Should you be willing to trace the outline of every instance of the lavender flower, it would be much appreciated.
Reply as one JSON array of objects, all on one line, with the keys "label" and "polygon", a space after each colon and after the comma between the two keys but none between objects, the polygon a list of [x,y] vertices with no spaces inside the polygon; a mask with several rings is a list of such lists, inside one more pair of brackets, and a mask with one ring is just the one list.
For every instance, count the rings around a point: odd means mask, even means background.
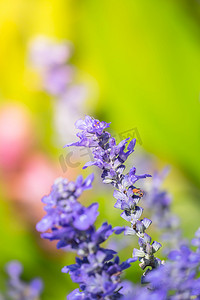
[{"label": "lavender flower", "polygon": [[[82,176],[79,176],[75,182],[68,182],[67,179],[58,178],[52,188],[50,195],[43,197],[42,202],[46,204],[45,211],[46,209],[47,214],[36,226],[37,230],[43,232],[51,228],[57,228],[56,232],[53,232],[53,236],[59,232],[60,232],[59,226],[64,227],[65,222],[67,224],[72,222],[76,229],[85,230],[89,228],[94,222],[98,214],[97,212],[98,206],[97,204],[93,204],[87,209],[82,206],[77,200],[78,197],[80,197],[84,190],[91,188],[91,184],[93,180],[94,176],[92,175],[88,176],[84,182]],[[49,236],[49,234],[46,235]]]},{"label": "lavender flower", "polygon": [[181,245],[186,243],[186,239],[183,239],[181,230],[180,229],[180,222],[177,216],[171,212],[171,208],[172,196],[166,191],[161,189],[162,184],[169,171],[168,166],[160,173],[156,172],[153,177],[153,179],[149,191],[145,193],[144,198],[144,202],[146,207],[151,213],[152,219],[154,223],[159,229],[162,233],[160,238],[163,242],[167,242],[167,247],[164,248],[163,252],[167,255],[173,249],[177,248]]},{"label": "lavender flower", "polygon": [[120,281],[120,275],[124,269],[130,267],[130,263],[135,259],[128,259],[127,261],[120,263],[119,257],[115,256],[116,252],[110,249],[105,249],[101,247],[102,243],[107,240],[112,233],[119,234],[124,231],[124,228],[118,227],[112,228],[112,226],[105,223],[99,228],[95,230],[94,223],[98,214],[98,204],[94,203],[88,207],[85,207],[77,200],[85,189],[91,188],[91,184],[93,179],[93,175],[89,175],[84,181],[81,175],[77,178],[76,182],[69,182],[65,179],[58,179],[53,186],[50,195],[43,198],[43,202],[47,204],[45,208],[47,214],[37,225],[37,230],[44,232],[50,228],[51,232],[43,233],[41,237],[51,240],[58,240],[57,248],[61,248],[67,246],[76,251],[79,256],[76,259],[76,263],[63,268],[61,272],[69,273],[73,281],[79,284],[82,293],[77,289],[67,296],[69,300],[76,299],[117,299],[122,295],[118,292],[121,286]]},{"label": "lavender flower", "polygon": [[199,237],[200,227],[195,235],[196,237],[192,242],[193,245],[197,243],[197,249],[193,251],[187,245],[182,245],[179,250],[175,250],[171,251],[169,255],[169,260],[165,264],[160,266],[160,268],[155,269],[151,272],[147,272],[147,273],[144,279],[146,283],[148,281],[148,286],[142,285],[144,286],[132,286],[129,293],[125,296],[124,296],[123,300],[130,300],[134,299],[141,300],[179,300],[200,299],[200,279],[199,275],[200,265],[200,261],[199,244],[197,240],[199,241]]},{"label": "lavender flower", "polygon": [[151,237],[145,233],[146,229],[151,225],[151,220],[145,218],[140,220],[143,210],[138,204],[144,193],[134,185],[140,179],[151,176],[147,174],[141,175],[136,175],[136,170],[134,166],[127,174],[124,174],[125,167],[124,163],[133,152],[135,146],[136,140],[134,139],[130,141],[126,139],[122,141],[117,145],[115,140],[105,129],[109,127],[110,124],[94,119],[87,115],[84,120],[78,120],[75,125],[81,131],[77,135],[79,141],[65,146],[83,146],[91,148],[93,153],[94,161],[88,162],[83,168],[93,165],[95,165],[102,169],[102,176],[103,182],[112,184],[116,189],[114,192],[114,196],[117,200],[114,207],[123,210],[121,217],[131,223],[131,227],[126,229],[125,234],[137,235],[139,238],[139,242],[140,250],[134,249],[133,254],[134,259],[138,259],[141,261],[140,265],[143,270],[147,267],[155,268],[159,266],[161,261],[153,255],[161,248],[161,244],[155,241],[151,244]]},{"label": "lavender flower", "polygon": [[[94,225],[98,214],[98,204],[94,203],[86,208],[78,200],[84,190],[90,189],[93,179],[93,175],[89,175],[84,181],[80,175],[75,182],[69,182],[65,179],[59,178],[53,186],[50,195],[43,198],[47,214],[37,225],[37,229],[43,232],[41,237],[52,240],[58,240],[57,248],[69,247],[77,253],[76,263],[63,268],[62,272],[70,274],[72,280],[79,285],[80,289],[76,289],[67,296],[67,300],[77,300],[108,299],[113,300],[117,299],[128,300],[179,300],[200,299],[200,280],[199,276],[200,266],[200,228],[196,233],[191,245],[197,248],[193,250],[182,242],[178,250],[170,251],[168,262],[161,262],[154,254],[161,248],[161,244],[151,238],[146,232],[152,221],[147,218],[141,218],[144,209],[138,205],[143,196],[143,191],[134,185],[138,180],[151,176],[149,174],[136,175],[136,170],[133,166],[129,172],[124,174],[125,168],[125,162],[134,150],[135,140],[126,139],[117,145],[115,140],[106,130],[110,124],[86,116],[85,120],[76,121],[76,127],[82,131],[77,134],[79,141],[69,146],[83,146],[91,148],[95,161],[88,162],[84,167],[95,165],[102,169],[102,176],[103,182],[112,184],[115,188],[113,196],[116,200],[114,207],[122,210],[121,217],[132,224],[129,228],[113,227],[104,222],[97,230]],[[124,231],[125,235],[138,235],[139,249],[133,249],[133,257],[121,263],[115,251],[103,248],[102,245],[112,233],[119,234]],[[170,198],[166,192],[160,192],[160,177],[155,177],[154,193],[149,195],[149,207],[157,205],[155,216],[161,224],[162,230],[168,228],[173,229],[174,224],[170,209]],[[143,285],[132,285],[127,288],[125,283],[121,283],[120,275],[126,268],[130,267],[130,263],[135,261],[139,259],[141,268],[145,270],[141,281]]]},{"label": "lavender flower", "polygon": [[37,278],[33,279],[29,284],[24,282],[20,278],[20,276],[23,270],[22,265],[17,261],[13,261],[9,263],[8,263],[6,267],[7,272],[10,278],[9,279],[8,284],[8,288],[6,296],[6,299],[15,300],[38,300],[41,293],[43,289],[43,285],[41,279]]},{"label": "lavender flower", "polygon": [[[187,246],[181,246],[179,250],[175,250],[170,252],[169,257],[170,261],[166,262],[164,266],[159,269],[149,273],[146,278],[151,282],[151,285],[154,290],[165,292],[165,299],[172,299],[174,300],[179,299],[183,300],[194,299],[200,299],[200,280],[199,276],[200,262],[200,253],[197,251],[193,251]],[[198,235],[198,231],[196,234]]]}]

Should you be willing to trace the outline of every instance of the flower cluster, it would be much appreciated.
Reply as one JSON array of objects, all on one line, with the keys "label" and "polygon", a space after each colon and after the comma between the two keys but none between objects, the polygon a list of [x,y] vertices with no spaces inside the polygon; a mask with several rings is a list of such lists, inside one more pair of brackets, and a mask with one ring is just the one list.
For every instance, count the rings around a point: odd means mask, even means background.
[{"label": "flower cluster", "polygon": [[[16,300],[39,300],[39,297],[43,289],[43,285],[41,279],[37,278],[33,279],[29,284],[23,281],[22,281],[20,277],[23,270],[22,265],[17,261],[13,261],[9,263],[8,263],[6,267],[6,270],[9,276],[7,291],[6,296],[5,294],[5,299]],[[0,299],[4,299],[4,296],[0,296]]]},{"label": "flower cluster", "polygon": [[[84,181],[80,175],[75,182],[60,178],[56,181],[52,188],[50,195],[43,198],[43,202],[46,204],[45,209],[47,213],[41,221],[37,225],[37,230],[43,232],[41,237],[51,240],[58,240],[57,247],[60,248],[68,246],[71,250],[75,250],[79,257],[76,258],[76,263],[65,267],[61,270],[65,273],[69,273],[73,281],[78,283],[82,292],[77,289],[67,296],[69,300],[82,299],[86,300],[95,299],[118,299],[121,295],[119,291],[121,287],[120,279],[120,275],[122,271],[130,266],[130,262],[134,261],[134,259],[128,259],[127,261],[120,263],[119,257],[115,256],[116,252],[110,249],[105,249],[101,247],[102,243],[107,240],[112,233],[119,234],[123,232],[124,228],[118,227],[112,228],[112,226],[104,222],[99,229],[94,228],[94,223],[98,215],[98,204],[94,203],[88,207],[84,206],[77,200],[85,189],[91,188],[91,184],[93,180],[93,175],[89,175]],[[44,232],[50,230],[52,232]]]},{"label": "flower cluster", "polygon": [[139,243],[140,249],[133,249],[133,257],[141,261],[140,265],[143,270],[147,267],[156,268],[162,263],[154,254],[160,249],[161,244],[155,241],[151,242],[151,237],[145,233],[146,229],[151,225],[151,220],[146,218],[140,219],[143,211],[143,207],[137,206],[144,193],[134,185],[138,180],[151,176],[147,174],[141,175],[136,175],[136,168],[134,167],[126,174],[124,174],[125,166],[124,164],[130,155],[133,153],[136,141],[135,139],[129,141],[129,138],[122,141],[117,145],[115,139],[105,129],[109,127],[109,124],[92,118],[86,115],[85,120],[78,120],[75,125],[81,131],[77,134],[79,141],[66,146],[82,146],[91,148],[93,154],[94,160],[87,163],[83,168],[94,165],[98,166],[103,171],[101,176],[104,183],[110,183],[115,187],[114,196],[117,200],[114,207],[122,210],[121,217],[132,224],[131,226],[126,228],[125,233],[126,234],[139,236]]},{"label": "flower cluster", "polygon": [[[76,240],[74,235],[76,234],[76,230],[87,230],[95,221],[98,214],[97,210],[99,205],[96,202],[87,208],[84,207],[76,200],[80,197],[84,190],[91,188],[91,184],[93,180],[93,175],[89,175],[84,182],[82,176],[79,176],[75,182],[71,181],[70,182],[66,179],[60,178],[57,179],[52,187],[50,195],[43,197],[42,202],[46,204],[45,209],[47,213],[43,218],[36,226],[37,230],[43,232],[47,231],[49,229],[53,228],[53,231],[50,233],[44,233],[42,236],[45,238],[52,240],[59,236],[59,242],[57,246],[58,248],[66,246],[70,242],[66,238],[70,240]],[[75,246],[73,244],[73,249]]]},{"label": "flower cluster", "polygon": [[127,300],[131,300],[135,299],[140,300],[179,300],[200,299],[200,280],[199,276],[200,264],[200,227],[194,236],[196,236],[192,241],[192,245],[196,247],[196,250],[191,250],[191,248],[185,245],[180,246],[179,250],[174,250],[170,252],[168,261],[163,265],[160,266],[160,268],[155,269],[151,272],[148,272],[145,277],[145,281],[148,282],[148,286],[142,285],[144,286],[133,286],[129,294],[122,299]]},{"label": "flower cluster", "polygon": [[[116,200],[114,207],[122,210],[121,217],[130,223],[131,227],[114,227],[104,222],[97,230],[94,225],[98,214],[98,204],[94,203],[87,207],[83,206],[78,200],[83,192],[91,187],[94,176],[90,175],[84,180],[80,175],[75,182],[61,178],[57,179],[53,186],[50,194],[42,199],[45,204],[46,215],[37,225],[37,230],[43,232],[42,237],[51,240],[58,240],[57,247],[62,248],[66,247],[77,252],[76,263],[63,268],[62,272],[69,273],[73,281],[79,284],[79,288],[74,290],[67,296],[67,300],[85,300],[100,299],[113,300],[117,299],[126,300],[179,300],[200,299],[200,227],[192,241],[193,250],[182,240],[177,250],[170,251],[167,262],[161,262],[155,255],[162,245],[154,240],[146,233],[146,229],[151,225],[152,221],[147,218],[141,218],[143,210],[138,204],[144,194],[142,190],[134,185],[138,180],[150,176],[149,174],[137,175],[134,167],[124,174],[125,168],[125,162],[134,150],[135,140],[124,140],[117,145],[115,140],[106,129],[110,124],[86,116],[85,120],[76,121],[77,128],[81,130],[78,134],[79,141],[69,146],[82,146],[91,148],[94,157],[93,161],[86,163],[85,168],[92,165],[98,166],[102,171],[102,179],[104,183],[109,183],[115,187],[113,196]],[[167,192],[159,191],[163,176],[155,176],[151,192],[146,195],[146,205],[151,211],[153,206],[153,220],[163,229],[165,234],[167,229],[172,230],[172,235],[177,230],[175,219],[171,212],[170,207],[171,198]],[[123,233],[127,235],[138,235],[139,249],[133,249],[133,257],[121,263],[115,251],[103,248],[102,243],[106,241],[110,235]],[[141,268],[145,271],[142,277],[142,285],[136,285],[121,281],[121,274],[125,268],[130,267],[130,263],[135,261],[139,259]]]},{"label": "flower cluster", "polygon": [[163,252],[167,255],[170,251],[170,250],[178,248],[181,245],[186,243],[186,240],[182,238],[182,233],[180,229],[180,222],[177,216],[171,212],[171,208],[172,196],[166,191],[161,189],[162,183],[169,171],[169,168],[165,168],[161,173],[155,173],[150,187],[150,190],[145,192],[144,199],[145,206],[151,214],[152,220],[157,227],[162,233],[160,237],[162,241],[167,243],[167,247],[164,248]]},{"label": "flower cluster", "polygon": [[157,270],[148,274],[146,278],[150,280],[153,290],[162,291],[163,295],[164,295],[163,299],[180,299],[184,300],[193,299],[200,299],[200,278],[198,278],[199,274],[200,266],[200,262],[199,243],[200,239],[199,235],[200,229],[196,232],[196,238],[191,242],[199,247],[194,251],[187,246],[182,245],[179,250],[174,250],[170,252],[169,257],[169,261],[163,266]]}]

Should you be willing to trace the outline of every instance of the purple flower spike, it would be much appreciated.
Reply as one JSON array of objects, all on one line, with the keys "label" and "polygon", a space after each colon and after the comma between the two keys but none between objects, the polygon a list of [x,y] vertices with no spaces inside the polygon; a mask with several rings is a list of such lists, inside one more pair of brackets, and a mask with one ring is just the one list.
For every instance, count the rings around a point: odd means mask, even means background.
[{"label": "purple flower spike", "polygon": [[169,255],[169,260],[163,265],[159,268],[154,270],[151,272],[147,272],[145,278],[146,282],[148,282],[153,292],[152,297],[153,297],[154,292],[159,293],[163,293],[166,297],[163,299],[168,299],[172,300],[177,299],[185,300],[192,299],[200,299],[200,280],[199,276],[200,258],[200,254],[191,250],[188,246],[182,246],[177,250],[171,251]]},{"label": "purple flower spike", "polygon": [[[90,189],[94,178],[93,174],[88,176],[84,181],[81,175],[74,181],[69,182],[65,179],[61,178],[57,179],[52,188],[49,196],[42,199],[46,205],[45,210],[47,214],[37,225],[37,229],[43,232],[42,237],[46,239],[58,241],[57,248],[67,247],[76,251],[78,256],[74,265],[65,266],[62,270],[63,273],[69,273],[73,281],[79,284],[82,292],[77,289],[68,295],[67,299],[89,299],[104,299],[105,296],[108,299],[118,299],[122,295],[118,292],[121,287],[120,278],[122,271],[129,267],[135,259],[130,259],[120,264],[119,258],[115,257],[116,252],[110,249],[101,248],[101,244],[106,241],[111,234],[119,234],[123,232],[124,228],[119,226],[114,228],[106,223],[103,223],[101,227],[96,230],[94,224],[98,215],[98,204],[93,202],[89,207],[85,207],[77,200],[84,190]],[[52,230],[49,232],[44,232],[48,229]]]},{"label": "purple flower spike", "polygon": [[82,206],[77,200],[85,190],[91,188],[91,185],[94,178],[94,174],[90,174],[84,181],[82,176],[79,176],[75,182],[68,182],[66,179],[58,178],[55,182],[52,188],[50,195],[44,198],[43,201],[46,205],[45,209],[47,213],[39,223],[35,226],[38,231],[44,232],[49,229],[52,229],[52,232],[44,235],[45,238],[52,240],[57,239],[63,242],[59,242],[59,246],[66,246],[64,241],[69,239],[69,238],[73,239],[76,235],[76,230],[80,230],[84,231],[90,228],[94,223],[98,215],[97,208],[98,210],[98,204],[93,204],[87,208]]},{"label": "purple flower spike", "polygon": [[140,265],[144,270],[147,266],[154,268],[159,266],[159,260],[153,255],[161,247],[161,243],[155,242],[151,245],[148,241],[145,240],[145,232],[152,222],[146,218],[139,220],[143,212],[143,208],[137,205],[143,196],[143,191],[135,186],[135,183],[139,180],[152,176],[148,174],[136,175],[136,168],[132,167],[128,173],[124,175],[125,166],[124,164],[128,158],[134,151],[136,139],[129,140],[129,138],[122,141],[117,145],[115,139],[111,136],[109,132],[105,131],[109,124],[92,118],[90,116],[86,116],[84,120],[79,120],[74,124],[80,131],[77,135],[79,141],[66,146],[83,146],[91,148],[94,160],[85,164],[84,168],[95,165],[103,171],[101,176],[104,183],[111,184],[115,187],[114,196],[117,200],[114,207],[122,210],[121,217],[131,224],[130,228],[126,228],[123,233],[126,235],[137,235],[140,240],[143,239],[142,249],[138,250],[143,258]]}]

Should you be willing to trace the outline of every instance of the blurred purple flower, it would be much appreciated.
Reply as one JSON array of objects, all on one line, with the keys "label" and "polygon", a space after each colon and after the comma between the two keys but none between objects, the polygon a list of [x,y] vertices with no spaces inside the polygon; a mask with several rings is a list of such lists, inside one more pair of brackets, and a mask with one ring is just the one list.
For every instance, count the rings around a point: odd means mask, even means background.
[{"label": "blurred purple flower", "polygon": [[33,40],[30,45],[30,59],[34,66],[40,68],[48,68],[53,67],[56,65],[62,65],[68,61],[71,56],[72,52],[72,45],[69,41],[65,41],[58,43],[58,42],[44,36],[39,36]]},{"label": "blurred purple flower", "polygon": [[171,250],[177,248],[181,245],[186,243],[186,240],[182,238],[182,233],[180,229],[180,222],[177,216],[171,212],[171,206],[172,198],[169,193],[161,188],[163,182],[169,171],[168,166],[160,173],[156,172],[153,177],[150,187],[149,191],[145,193],[144,198],[144,203],[147,208],[151,213],[151,217],[154,223],[157,227],[162,232],[161,236],[161,240],[167,244],[163,251],[166,256]]},{"label": "blurred purple flower", "polygon": [[197,247],[197,252],[200,252],[200,228],[196,231],[195,236],[195,237],[196,238],[192,239],[192,245],[196,247]]},{"label": "blurred purple flower", "polygon": [[7,274],[9,275],[8,286],[6,294],[6,298],[14,300],[38,300],[41,293],[43,289],[43,284],[41,280],[42,279],[36,278],[34,279],[28,283],[22,281],[20,277],[23,270],[22,265],[17,261],[13,261],[9,263],[8,263],[6,267]]},{"label": "blurred purple flower", "polygon": [[[86,100],[88,96],[88,89],[85,83],[79,83],[78,80],[80,71],[73,65],[68,62],[72,54],[73,47],[71,42],[67,41],[59,41],[46,37],[41,36],[36,38],[30,43],[29,58],[30,64],[35,68],[36,68],[40,76],[40,81],[41,83],[39,88],[50,94],[56,101],[53,101],[53,109],[55,126],[59,134],[59,139],[66,142],[66,137],[70,136],[74,133],[72,124],[79,118],[81,117],[86,105]],[[92,107],[92,103],[90,103],[90,108]]]},{"label": "blurred purple flower", "polygon": [[[144,282],[149,285],[138,286],[136,285],[131,286],[125,297],[121,298],[124,300],[179,300],[200,299],[200,280],[199,276],[200,264],[200,254],[197,247],[196,251],[191,250],[188,246],[182,246],[177,250],[171,251],[169,255],[169,259],[166,263],[161,265],[159,268],[155,269],[150,272],[150,269],[146,270],[146,274],[143,278]],[[196,237],[199,235],[200,229],[195,233]]]},{"label": "blurred purple flower", "polygon": [[63,95],[68,87],[68,86],[72,81],[73,72],[73,68],[69,66],[64,66],[60,67],[56,67],[51,69],[44,77],[44,87],[48,93],[49,93],[56,96],[57,95]]},{"label": "blurred purple flower", "polygon": [[146,280],[150,281],[151,289],[165,292],[166,296],[165,300],[166,299],[179,299],[183,300],[194,299],[200,299],[200,280],[199,276],[200,260],[200,255],[197,251],[193,251],[187,246],[181,246],[179,250],[175,250],[170,252],[169,257],[170,261],[168,261],[158,269],[152,272],[149,272],[146,276]]}]

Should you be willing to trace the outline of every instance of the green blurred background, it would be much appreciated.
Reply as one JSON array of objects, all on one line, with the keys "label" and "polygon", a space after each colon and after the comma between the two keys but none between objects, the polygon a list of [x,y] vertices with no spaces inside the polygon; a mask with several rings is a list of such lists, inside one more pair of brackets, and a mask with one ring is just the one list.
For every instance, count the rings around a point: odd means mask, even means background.
[{"label": "green blurred background", "polygon": [[[0,255],[1,271],[0,279],[2,288],[5,275],[3,271],[5,263],[13,259],[19,259],[24,265],[24,278],[29,279],[35,276],[41,276],[45,282],[45,289],[42,299],[64,299],[67,292],[74,287],[67,275],[61,273],[60,270],[65,264],[73,261],[73,255],[54,250],[55,246],[41,241],[39,235],[35,232],[34,225],[41,216],[42,210],[39,200],[49,189],[38,189],[39,181],[37,174],[41,162],[44,166],[44,174],[51,172],[52,179],[58,175],[75,178],[77,171],[63,173],[58,161],[59,155],[63,153],[62,144],[53,143],[54,129],[52,125],[53,112],[49,94],[34,89],[35,75],[27,64],[28,46],[32,38],[40,34],[59,39],[69,39],[74,45],[73,63],[80,71],[82,76],[92,81],[93,88],[96,92],[93,106],[95,116],[112,123],[112,127],[115,132],[121,132],[137,127],[142,141],[142,146],[137,146],[138,151],[142,149],[154,155],[155,168],[159,169],[168,164],[172,165],[172,170],[165,184],[174,197],[173,210],[180,216],[184,233],[189,239],[200,224],[200,158],[200,75],[200,2],[196,0],[170,0],[166,1],[128,0],[70,0],[14,0],[10,1],[0,0],[0,94],[1,108],[8,105],[25,108],[26,116],[23,126],[31,128],[28,132],[34,142],[30,142],[28,153],[24,154],[31,165],[27,172],[22,173],[25,179],[18,178],[23,168],[18,164],[16,170],[1,168],[1,192],[0,215],[1,223],[0,232],[1,240]],[[106,219],[114,225],[123,224],[118,214],[112,207],[112,191],[100,191],[99,195],[88,194],[91,202],[93,197],[99,201],[102,214],[99,222]],[[38,193],[30,196],[32,202],[28,202],[28,185],[26,191],[26,198],[21,201],[23,197],[23,182],[28,175]],[[32,169],[36,170],[35,177],[30,175]],[[148,172],[144,164],[142,172]],[[132,277],[132,271],[128,271],[128,276]],[[4,131],[9,130],[9,123]]]}]

